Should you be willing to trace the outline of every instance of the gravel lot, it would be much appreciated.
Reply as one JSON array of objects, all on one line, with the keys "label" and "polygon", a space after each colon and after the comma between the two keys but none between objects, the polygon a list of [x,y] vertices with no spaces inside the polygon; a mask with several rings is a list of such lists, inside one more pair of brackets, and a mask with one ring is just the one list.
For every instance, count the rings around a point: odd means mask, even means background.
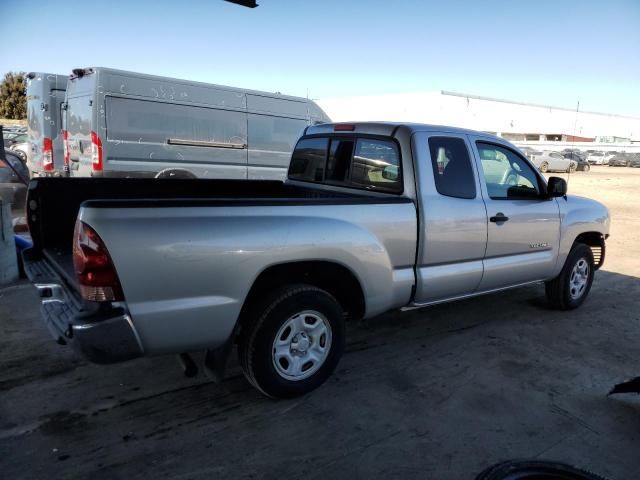
[{"label": "gravel lot", "polygon": [[390,314],[348,326],[348,350],[334,376],[323,387],[302,399],[272,402],[256,393],[233,364],[223,385],[212,384],[205,376],[184,379],[173,357],[146,359],[105,367],[88,364],[67,348],[54,344],[39,317],[36,290],[24,282],[0,290],[0,469],[3,478],[181,479],[220,478],[403,478],[472,480],[485,466],[509,458],[535,457],[565,461],[619,480],[635,480],[640,470],[640,396],[606,397],[612,385],[640,373],[640,169],[594,167],[591,172],[571,174],[569,192],[595,198],[610,206],[613,222],[604,268],[597,274],[590,297],[581,309],[566,314],[545,308],[543,288],[536,286],[402,314]]}]

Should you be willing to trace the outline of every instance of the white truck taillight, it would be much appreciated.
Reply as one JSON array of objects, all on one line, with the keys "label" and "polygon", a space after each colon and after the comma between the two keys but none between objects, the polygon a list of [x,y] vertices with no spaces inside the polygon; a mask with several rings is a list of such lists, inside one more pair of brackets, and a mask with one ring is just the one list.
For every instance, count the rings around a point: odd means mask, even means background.
[{"label": "white truck taillight", "polygon": [[43,152],[42,157],[42,165],[43,171],[47,172],[51,172],[54,170],[53,147],[53,143],[51,138],[44,137],[43,141],[42,152]]},{"label": "white truck taillight", "polygon": [[68,141],[68,133],[67,129],[62,131],[63,135],[63,141],[64,163],[64,168],[65,172],[69,172],[70,159],[70,155]]},{"label": "white truck taillight", "polygon": [[123,301],[124,297],[118,276],[110,256],[102,240],[92,227],[78,220],[75,227],[73,249],[73,261],[75,270],[80,286],[81,295],[85,300],[98,302],[117,301]]},{"label": "white truck taillight", "polygon": [[99,172],[103,170],[103,152],[102,143],[100,138],[97,133],[92,131],[90,135],[91,139],[91,151],[92,167],[92,171]]}]

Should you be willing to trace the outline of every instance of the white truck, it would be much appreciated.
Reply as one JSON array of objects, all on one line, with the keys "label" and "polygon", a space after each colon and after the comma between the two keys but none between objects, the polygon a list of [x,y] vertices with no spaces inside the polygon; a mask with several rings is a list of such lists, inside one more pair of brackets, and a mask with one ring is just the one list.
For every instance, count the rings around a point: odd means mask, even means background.
[{"label": "white truck", "polygon": [[582,305],[590,290],[595,272],[603,263],[610,222],[607,208],[594,200],[566,195],[566,181],[555,176],[547,180],[515,147],[501,138],[474,131],[418,124],[358,123],[318,125],[307,128],[293,151],[287,182],[211,180],[114,179],[38,179],[31,181],[28,200],[28,220],[35,246],[24,254],[26,272],[41,293],[43,317],[57,341],[76,345],[90,360],[105,363],[127,360],[142,355],[179,354],[191,373],[196,367],[187,353],[206,350],[205,367],[220,378],[231,347],[237,343],[240,362],[249,381],[270,397],[289,397],[309,392],[327,379],[339,361],[345,341],[345,321],[374,316],[393,309],[412,309],[538,282],[545,284],[547,298],[554,308],[571,309]]}]

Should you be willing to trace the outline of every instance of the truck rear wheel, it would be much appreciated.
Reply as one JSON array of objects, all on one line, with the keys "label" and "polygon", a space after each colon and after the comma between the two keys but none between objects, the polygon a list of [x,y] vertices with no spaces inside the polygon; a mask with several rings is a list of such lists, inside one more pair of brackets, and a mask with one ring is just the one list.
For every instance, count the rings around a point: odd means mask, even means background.
[{"label": "truck rear wheel", "polygon": [[590,290],[593,281],[595,269],[594,266],[593,254],[590,248],[586,244],[576,243],[571,250],[567,258],[560,274],[553,280],[546,282],[545,286],[546,296],[550,306],[557,309],[566,310],[574,309],[580,306],[586,298]]},{"label": "truck rear wheel", "polygon": [[344,347],[344,317],[342,308],[333,296],[317,287],[302,284],[284,287],[267,296],[252,309],[252,317],[241,333],[238,350],[240,363],[248,380],[267,396],[275,398],[289,398],[305,394],[320,386],[333,372],[342,354]]},{"label": "truck rear wheel", "polygon": [[475,478],[478,480],[545,480],[605,480],[604,478],[592,473],[569,465],[556,462],[533,460],[516,460],[512,461],[506,461],[488,468]]}]

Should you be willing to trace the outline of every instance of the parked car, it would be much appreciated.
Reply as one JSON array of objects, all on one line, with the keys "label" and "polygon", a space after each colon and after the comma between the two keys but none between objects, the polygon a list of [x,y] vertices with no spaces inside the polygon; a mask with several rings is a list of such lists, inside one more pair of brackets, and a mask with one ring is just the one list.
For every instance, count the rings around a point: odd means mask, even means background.
[{"label": "parked car", "polygon": [[7,147],[11,144],[13,139],[17,136],[18,136],[18,133],[10,132],[3,131],[3,135],[4,145]]},{"label": "parked car", "polygon": [[605,164],[605,152],[599,151],[593,151],[588,155],[587,160],[589,164],[594,165],[601,165]]},{"label": "parked car", "polygon": [[192,178],[260,179],[284,180],[291,152],[299,135],[306,126],[330,121],[328,117],[313,101],[308,99],[102,68],[76,69],[68,81],[66,118],[67,142],[72,177],[132,177],[177,176]]},{"label": "parked car", "polygon": [[580,171],[589,172],[591,168],[590,164],[585,160],[577,160],[576,171]]},{"label": "parked car", "polygon": [[19,156],[22,161],[26,163],[28,161],[29,145],[26,141],[24,142],[14,143],[9,147],[15,154]]},{"label": "parked car", "polygon": [[24,180],[28,181],[29,177],[29,173],[25,164],[19,156],[13,151],[6,149],[4,151],[6,160],[0,159],[0,183],[24,183]]},{"label": "parked car", "polygon": [[4,143],[5,147],[9,148],[14,145],[19,143],[23,143],[27,141],[27,137],[26,133],[6,133],[3,135]]},{"label": "parked car", "polygon": [[175,179],[44,178],[30,184],[27,215],[35,246],[24,252],[25,270],[42,295],[44,320],[57,341],[75,345],[91,360],[107,364],[146,355],[177,353],[192,374],[196,364],[186,352],[205,350],[205,366],[219,378],[232,345],[237,342],[241,366],[251,383],[270,397],[290,397],[307,393],[322,384],[336,367],[345,346],[345,319],[368,318],[393,309],[410,309],[544,281],[550,306],[561,309],[579,308],[588,295],[596,271],[603,263],[610,222],[606,206],[582,197],[567,196],[565,179],[553,177],[547,181],[516,147],[499,137],[469,130],[429,125],[389,123],[324,124],[306,128],[292,155],[287,182]]},{"label": "parked car", "polygon": [[17,135],[26,133],[26,127],[13,125],[8,125],[10,126],[3,126],[4,136],[9,135]]},{"label": "parked car", "polygon": [[632,167],[640,167],[640,153],[636,153],[632,155],[629,162],[629,166]]},{"label": "parked car", "polygon": [[605,152],[603,163],[604,165],[608,165],[610,160],[615,156],[619,154],[617,151],[607,151],[609,152]]},{"label": "parked car", "polygon": [[534,156],[539,155],[540,155],[544,152],[531,148],[533,147],[526,146],[524,147],[519,147],[522,152],[530,161]]},{"label": "parked car", "polygon": [[566,158],[577,161],[580,159],[584,161],[586,161],[587,154],[581,151],[577,150],[566,150],[562,152],[562,155]]},{"label": "parked car", "polygon": [[577,162],[566,158],[559,152],[551,151],[545,151],[541,154],[532,156],[531,160],[538,168],[542,173],[555,171],[558,172],[574,172],[577,166]]},{"label": "parked car", "polygon": [[66,174],[64,167],[63,136],[63,112],[62,107],[64,103],[67,80],[67,76],[38,72],[30,72],[26,76],[28,135],[28,166],[33,176],[60,175]]},{"label": "parked car", "polygon": [[625,153],[618,153],[609,158],[608,163],[609,166],[629,166],[631,159],[632,155]]},{"label": "parked car", "polygon": [[590,170],[590,166],[586,159],[586,154],[582,152],[576,151],[565,151],[563,154],[564,158],[565,158],[576,163],[576,171],[584,171],[586,172]]}]

